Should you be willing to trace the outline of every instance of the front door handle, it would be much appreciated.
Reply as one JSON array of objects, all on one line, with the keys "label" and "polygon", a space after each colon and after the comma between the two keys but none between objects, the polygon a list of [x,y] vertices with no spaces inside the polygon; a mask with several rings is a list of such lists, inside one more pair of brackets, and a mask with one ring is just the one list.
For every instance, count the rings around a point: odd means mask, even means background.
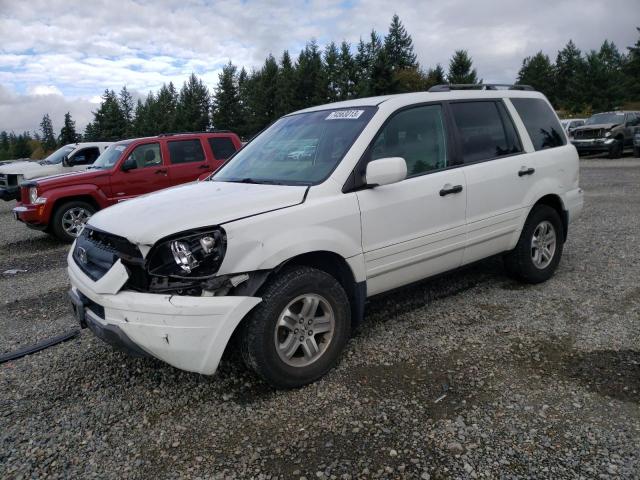
[{"label": "front door handle", "polygon": [[463,186],[461,185],[449,186],[451,185],[447,184],[440,190],[439,195],[443,197],[450,194],[454,194],[459,193],[463,191]]},{"label": "front door handle", "polygon": [[208,170],[210,169],[210,166],[206,164],[203,164],[198,167],[199,169]]},{"label": "front door handle", "polygon": [[519,169],[518,176],[520,176],[521,177],[527,175],[531,175],[535,173],[535,169],[533,168],[529,168],[523,167],[520,171]]},{"label": "front door handle", "polygon": [[156,174],[161,174],[165,175],[167,174],[167,170],[165,169],[159,169],[154,172]]}]

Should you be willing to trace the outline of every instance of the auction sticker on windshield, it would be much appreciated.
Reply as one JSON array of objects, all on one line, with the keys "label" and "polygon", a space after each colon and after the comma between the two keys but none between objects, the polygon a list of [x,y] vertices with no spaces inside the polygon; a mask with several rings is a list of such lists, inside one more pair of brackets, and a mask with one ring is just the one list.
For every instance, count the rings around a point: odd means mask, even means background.
[{"label": "auction sticker on windshield", "polygon": [[364,112],[364,110],[341,110],[337,111],[334,111],[327,116],[325,120],[344,119],[358,119]]}]

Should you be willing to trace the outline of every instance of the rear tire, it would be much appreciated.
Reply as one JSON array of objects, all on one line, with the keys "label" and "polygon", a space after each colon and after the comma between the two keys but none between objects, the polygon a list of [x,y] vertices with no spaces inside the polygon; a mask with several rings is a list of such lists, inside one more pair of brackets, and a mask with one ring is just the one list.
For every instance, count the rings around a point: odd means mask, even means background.
[{"label": "rear tire", "polygon": [[504,256],[505,267],[509,275],[523,282],[534,284],[544,282],[552,276],[558,265],[562,255],[564,234],[563,227],[560,217],[556,210],[546,205],[536,205],[529,214],[516,247]]},{"label": "rear tire", "polygon": [[243,322],[240,334],[240,347],[244,363],[272,386],[281,389],[296,388],[311,383],[325,375],[336,363],[349,338],[351,324],[349,300],[343,288],[334,277],[323,271],[304,266],[285,268],[267,286],[261,295],[262,300]]},{"label": "rear tire", "polygon": [[72,243],[79,234],[87,220],[95,213],[96,209],[94,206],[84,201],[76,200],[63,203],[57,207],[52,217],[51,223],[48,230],[56,237],[61,240],[68,243]]}]

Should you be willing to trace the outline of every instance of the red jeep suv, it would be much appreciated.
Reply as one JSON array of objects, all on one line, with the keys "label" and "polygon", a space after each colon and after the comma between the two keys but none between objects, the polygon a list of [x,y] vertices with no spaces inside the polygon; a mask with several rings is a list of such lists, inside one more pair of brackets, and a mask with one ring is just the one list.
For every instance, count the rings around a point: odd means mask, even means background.
[{"label": "red jeep suv", "polygon": [[113,144],[101,155],[87,171],[46,177],[21,184],[21,200],[13,210],[15,218],[30,227],[45,231],[65,241],[73,241],[79,234],[88,218],[96,211],[143,194],[195,180],[204,175],[212,172],[241,147],[241,141],[236,134],[228,132],[167,134],[152,137],[121,141]]}]

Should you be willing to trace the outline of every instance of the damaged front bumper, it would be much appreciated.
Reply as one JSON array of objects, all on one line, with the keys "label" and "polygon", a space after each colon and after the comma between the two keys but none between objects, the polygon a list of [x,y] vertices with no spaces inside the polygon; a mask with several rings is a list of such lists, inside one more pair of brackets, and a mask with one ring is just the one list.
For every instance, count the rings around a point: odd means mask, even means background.
[{"label": "damaged front bumper", "polygon": [[17,186],[5,186],[0,188],[0,199],[5,201],[18,200],[20,196],[20,188]]},{"label": "damaged front bumper", "polygon": [[131,354],[152,356],[180,369],[208,375],[214,374],[227,344],[236,327],[249,311],[262,300],[258,297],[240,296],[226,296],[202,297],[144,293],[120,290],[129,277],[127,271],[119,259],[104,276],[97,281],[93,281],[79,267],[70,253],[68,259],[68,272],[72,287],[70,293],[76,316],[81,325],[85,324],[97,337]]}]

